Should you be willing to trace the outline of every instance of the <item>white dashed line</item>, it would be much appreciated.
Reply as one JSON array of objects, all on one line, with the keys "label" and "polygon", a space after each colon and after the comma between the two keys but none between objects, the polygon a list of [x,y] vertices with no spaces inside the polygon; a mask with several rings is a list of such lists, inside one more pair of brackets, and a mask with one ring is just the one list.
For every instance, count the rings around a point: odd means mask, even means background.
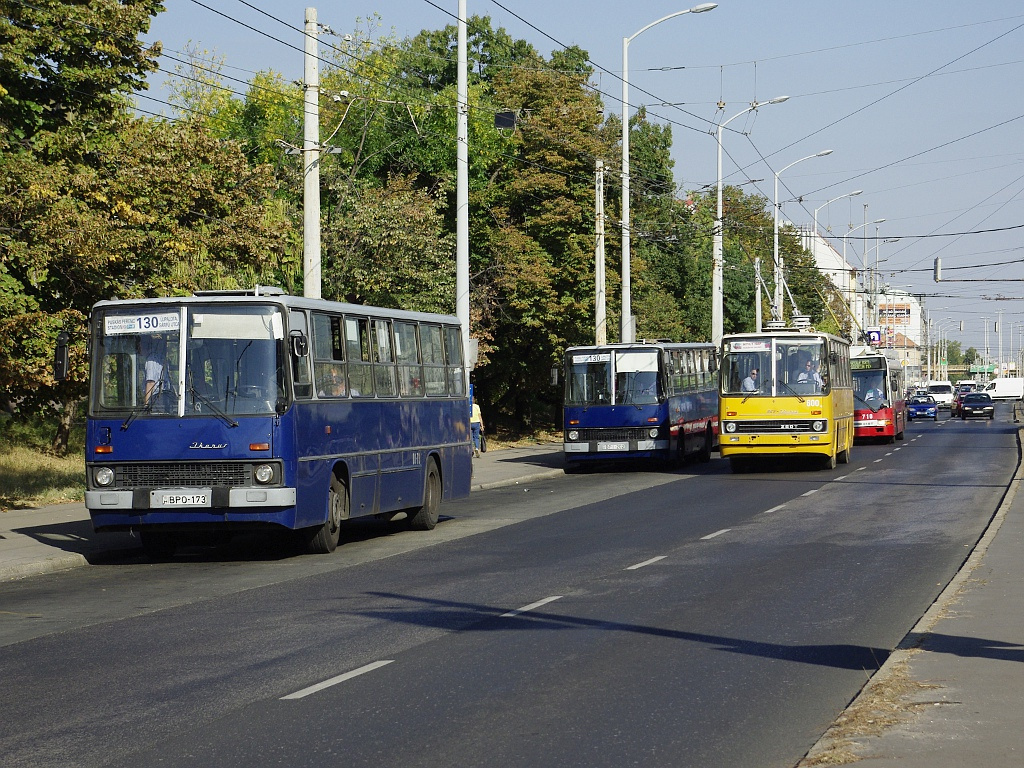
[{"label": "white dashed line", "polygon": [[650,565],[666,558],[668,556],[658,556],[645,561],[644,561],[628,567],[624,570],[635,570]]},{"label": "white dashed line", "polygon": [[860,472],[858,471],[863,471],[867,468],[865,467],[858,467],[855,471]]},{"label": "white dashed line", "polygon": [[392,663],[395,660],[382,660],[364,666],[309,687],[280,698],[283,700],[293,700],[300,699],[322,690]]},{"label": "white dashed line", "polygon": [[874,463],[879,463],[883,461],[883,459],[879,458],[881,459],[878,459],[874,460]]},{"label": "white dashed line", "polygon": [[732,529],[723,529],[708,535],[701,538],[701,540],[707,540],[712,539],[726,533]]},{"label": "white dashed line", "polygon": [[785,508],[786,506],[784,503],[765,511],[764,514],[769,514],[780,510]]},{"label": "white dashed line", "polygon": [[562,598],[563,596],[552,596],[503,614],[501,614],[500,618],[512,617],[516,616],[547,604]]},{"label": "white dashed line", "polygon": [[804,497],[810,496],[817,492],[820,489],[812,489],[800,495]]}]

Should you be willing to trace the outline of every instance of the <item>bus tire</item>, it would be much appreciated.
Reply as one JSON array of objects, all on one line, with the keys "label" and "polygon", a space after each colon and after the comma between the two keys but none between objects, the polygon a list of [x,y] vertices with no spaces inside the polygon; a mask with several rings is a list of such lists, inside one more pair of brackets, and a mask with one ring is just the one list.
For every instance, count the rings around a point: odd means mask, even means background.
[{"label": "bus tire", "polygon": [[826,470],[834,470],[837,465],[837,458],[835,453],[831,453],[824,457],[823,456],[822,468]]},{"label": "bus tire", "polygon": [[847,464],[850,462],[850,455],[851,447],[847,447],[847,448],[841,451],[837,455],[837,459],[838,463]]},{"label": "bus tire", "polygon": [[697,456],[698,460],[702,463],[707,463],[711,461],[713,438],[712,431],[709,426],[705,431],[703,446]]},{"label": "bus tire", "polygon": [[441,476],[435,458],[429,458],[427,467],[424,490],[423,505],[409,517],[409,528],[413,530],[433,530],[438,522],[442,491]]},{"label": "bus tire", "polygon": [[157,561],[167,560],[174,556],[178,546],[178,540],[175,534],[143,527],[139,532],[143,550],[149,559]]},{"label": "bus tire", "polygon": [[348,518],[348,511],[349,497],[347,485],[344,480],[332,474],[328,500],[328,511],[327,518],[322,525],[314,528],[307,544],[307,551],[311,554],[328,554],[335,551],[339,543],[342,521]]}]

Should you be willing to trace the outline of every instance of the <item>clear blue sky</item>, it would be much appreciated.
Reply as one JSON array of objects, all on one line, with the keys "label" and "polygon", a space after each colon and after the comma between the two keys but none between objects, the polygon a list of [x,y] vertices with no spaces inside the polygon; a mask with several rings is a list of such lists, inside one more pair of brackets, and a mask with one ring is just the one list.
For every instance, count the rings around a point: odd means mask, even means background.
[{"label": "clear blue sky", "polygon": [[[925,296],[925,306],[936,320],[950,316],[951,338],[983,350],[987,317],[992,354],[998,339],[991,325],[1002,311],[1004,351],[1009,353],[1011,330],[1018,350],[1024,323],[1024,282],[974,282],[979,279],[1024,278],[1024,102],[1019,98],[1024,80],[1024,6],[1014,0],[908,2],[793,0],[722,0],[716,10],[669,19],[636,37],[629,47],[630,102],[673,127],[676,182],[682,192],[716,182],[714,126],[757,102],[788,94],[788,102],[762,107],[753,118],[734,119],[724,134],[724,174],[728,181],[765,180],[747,188],[772,199],[774,172],[803,157],[830,148],[833,154],[799,163],[780,176],[784,216],[798,225],[810,224],[814,210],[830,199],[859,188],[864,194],[836,202],[818,212],[819,228],[832,231],[838,250],[849,227],[880,218],[878,256],[884,282]],[[379,33],[404,37],[455,22],[458,0],[381,0],[360,6],[279,0],[166,0],[168,10],[156,18],[148,39],[162,41],[167,52],[182,51],[189,41],[226,58],[226,73],[247,81],[256,70],[273,69],[296,81],[302,79],[301,30],[306,6],[317,7],[319,20],[340,34],[363,26],[357,18],[379,14]],[[622,40],[652,21],[689,6],[686,2],[595,0],[468,0],[469,15],[485,15],[547,56],[562,44],[582,46],[599,69],[594,79],[610,112],[621,113]],[[934,257],[942,257],[943,277],[972,281],[933,283],[931,272]],[[850,238],[847,256],[857,266],[865,244]],[[159,98],[166,73],[153,75],[151,94]],[[854,232],[854,237],[876,234],[871,224]],[[140,107],[160,112],[161,104],[140,100]],[[875,260],[874,240],[867,242],[869,263]]]}]

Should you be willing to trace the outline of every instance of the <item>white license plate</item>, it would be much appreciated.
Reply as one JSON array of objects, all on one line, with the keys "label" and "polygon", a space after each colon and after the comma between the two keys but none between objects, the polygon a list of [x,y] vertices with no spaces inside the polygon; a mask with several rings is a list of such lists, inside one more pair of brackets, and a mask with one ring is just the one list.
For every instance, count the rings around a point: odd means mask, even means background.
[{"label": "white license plate", "polygon": [[629,451],[629,442],[602,442],[597,445],[598,451]]},{"label": "white license plate", "polygon": [[162,493],[159,498],[159,507],[210,507],[210,497],[208,493],[176,494]]}]

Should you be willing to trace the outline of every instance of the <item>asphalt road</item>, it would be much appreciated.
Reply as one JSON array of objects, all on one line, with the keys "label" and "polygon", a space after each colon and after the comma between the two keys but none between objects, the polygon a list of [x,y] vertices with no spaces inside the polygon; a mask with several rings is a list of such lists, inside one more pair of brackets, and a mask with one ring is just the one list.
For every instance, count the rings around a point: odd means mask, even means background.
[{"label": "asphalt road", "polygon": [[5,766],[327,765],[480,766],[794,766],[952,578],[997,507],[1016,466],[1016,428],[1008,422],[915,422],[897,445],[856,445],[851,463],[831,472],[793,469],[732,475],[723,459],[674,471],[604,472],[482,492],[447,508],[434,536],[366,524],[333,556],[296,557],[265,542],[248,541],[226,554],[198,550],[169,564],[130,561],[10,583],[0,595],[4,612],[32,619],[0,623],[0,752]]}]

